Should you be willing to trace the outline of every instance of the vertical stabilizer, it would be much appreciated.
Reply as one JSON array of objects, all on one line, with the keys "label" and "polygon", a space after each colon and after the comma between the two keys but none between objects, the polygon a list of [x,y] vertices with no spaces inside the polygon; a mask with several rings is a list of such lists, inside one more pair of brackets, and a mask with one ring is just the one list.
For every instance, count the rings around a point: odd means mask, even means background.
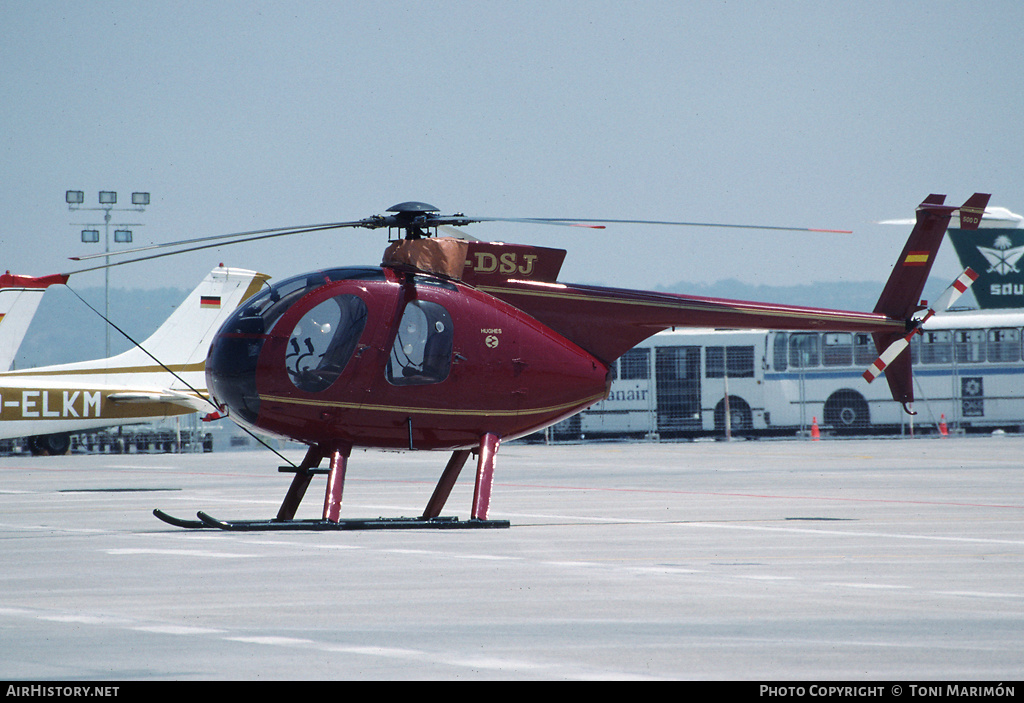
[{"label": "vertical stabilizer", "polygon": [[63,274],[36,278],[6,273],[0,276],[0,371],[6,371],[10,369],[22,341],[42,299],[44,293],[50,285],[67,283],[68,276]]},{"label": "vertical stabilizer", "polygon": [[987,207],[980,228],[949,228],[948,235],[962,266],[971,268],[979,274],[979,279],[972,290],[979,309],[1015,309],[1024,307],[1024,217],[1001,207]]},{"label": "vertical stabilizer", "polygon": [[228,316],[245,300],[258,291],[269,277],[257,272],[220,266],[212,270],[154,333],[138,346],[108,360],[112,369],[152,365],[153,358],[170,367],[184,367],[204,362],[213,337]]},{"label": "vertical stabilizer", "polygon": [[918,307],[920,296],[942,239],[955,208],[943,205],[946,196],[931,194],[917,208],[915,225],[893,269],[874,310],[896,319],[908,319]]}]

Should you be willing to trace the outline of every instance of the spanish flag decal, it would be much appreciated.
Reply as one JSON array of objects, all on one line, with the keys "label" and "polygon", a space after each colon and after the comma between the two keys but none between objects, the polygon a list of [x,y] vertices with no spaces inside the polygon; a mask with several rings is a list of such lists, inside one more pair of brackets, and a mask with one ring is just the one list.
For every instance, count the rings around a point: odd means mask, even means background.
[{"label": "spanish flag decal", "polygon": [[907,255],[903,263],[908,266],[922,266],[927,265],[931,253],[927,251],[910,251]]},{"label": "spanish flag decal", "polygon": [[219,309],[221,306],[221,300],[219,296],[201,296],[200,303],[200,308],[212,308]]}]

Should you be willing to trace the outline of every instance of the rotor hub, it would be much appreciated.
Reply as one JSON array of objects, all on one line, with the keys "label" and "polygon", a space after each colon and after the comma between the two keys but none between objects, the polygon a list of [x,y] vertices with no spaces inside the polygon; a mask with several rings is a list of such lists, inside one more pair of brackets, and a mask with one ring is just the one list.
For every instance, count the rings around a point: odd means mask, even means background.
[{"label": "rotor hub", "polygon": [[431,236],[429,228],[438,226],[431,223],[439,212],[438,208],[426,203],[415,201],[407,201],[388,208],[387,212],[395,214],[390,217],[386,218],[388,229],[395,227],[404,230],[404,239],[413,240]]}]

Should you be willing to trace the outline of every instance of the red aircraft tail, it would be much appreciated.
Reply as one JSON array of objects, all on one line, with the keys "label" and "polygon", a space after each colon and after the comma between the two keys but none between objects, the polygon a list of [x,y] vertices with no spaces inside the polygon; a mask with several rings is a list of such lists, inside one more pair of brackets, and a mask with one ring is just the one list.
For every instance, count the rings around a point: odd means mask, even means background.
[{"label": "red aircraft tail", "polygon": [[[925,307],[920,301],[920,296],[951,217],[959,210],[962,229],[977,229],[990,196],[976,192],[960,208],[944,205],[945,196],[933,194],[928,196],[917,209],[915,225],[873,311],[895,319],[910,320],[913,314]],[[894,399],[904,404],[914,401],[911,373],[911,358],[909,354],[900,354],[885,368],[885,375]],[[873,335],[876,347],[881,355],[895,342],[903,337],[904,333],[877,333]]]}]

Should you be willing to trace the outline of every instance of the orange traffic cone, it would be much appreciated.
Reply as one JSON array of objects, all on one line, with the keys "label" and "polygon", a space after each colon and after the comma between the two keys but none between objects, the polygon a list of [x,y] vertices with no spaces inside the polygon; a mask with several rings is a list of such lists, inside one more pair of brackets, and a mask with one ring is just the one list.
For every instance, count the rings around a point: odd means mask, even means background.
[{"label": "orange traffic cone", "polygon": [[820,431],[816,419],[816,417],[812,417],[811,436],[812,441],[819,441],[820,437]]},{"label": "orange traffic cone", "polygon": [[944,414],[941,414],[940,419],[939,427],[939,431],[942,436],[948,436],[948,428],[945,419]]}]

